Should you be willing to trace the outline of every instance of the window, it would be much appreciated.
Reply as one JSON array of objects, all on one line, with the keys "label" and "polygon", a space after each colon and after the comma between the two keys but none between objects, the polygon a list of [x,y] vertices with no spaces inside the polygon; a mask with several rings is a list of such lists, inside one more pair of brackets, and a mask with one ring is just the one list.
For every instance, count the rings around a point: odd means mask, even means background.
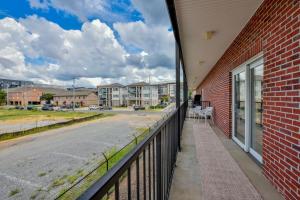
[{"label": "window", "polygon": [[117,88],[113,88],[113,91],[118,91],[120,89]]}]

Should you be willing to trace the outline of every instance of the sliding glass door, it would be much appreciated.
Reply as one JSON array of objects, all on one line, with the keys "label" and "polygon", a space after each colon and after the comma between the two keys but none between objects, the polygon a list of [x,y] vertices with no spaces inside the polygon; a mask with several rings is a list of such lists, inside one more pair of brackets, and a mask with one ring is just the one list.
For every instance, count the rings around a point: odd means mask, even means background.
[{"label": "sliding glass door", "polygon": [[254,156],[259,160],[262,160],[261,156],[262,154],[262,147],[263,127],[262,120],[263,114],[262,116],[263,106],[262,92],[263,84],[263,64],[261,63],[252,63],[254,64],[250,64],[250,79],[251,93],[250,97],[251,97],[250,107],[251,115],[250,119],[251,121],[250,129],[251,140],[250,149],[250,153]]},{"label": "sliding glass door", "polygon": [[262,93],[263,89],[263,61],[262,57],[257,59],[254,59],[248,62],[236,69],[232,73],[232,136],[233,140],[247,152],[250,152],[258,161],[262,162],[262,157],[263,125],[262,121],[263,106],[263,97]]},{"label": "sliding glass door", "polygon": [[246,77],[246,73],[243,69],[242,71],[239,71],[234,74],[234,81],[233,86],[234,90],[233,103],[233,118],[234,123],[233,134],[233,139],[242,146],[244,145],[245,141],[245,89],[246,91],[245,85]]}]

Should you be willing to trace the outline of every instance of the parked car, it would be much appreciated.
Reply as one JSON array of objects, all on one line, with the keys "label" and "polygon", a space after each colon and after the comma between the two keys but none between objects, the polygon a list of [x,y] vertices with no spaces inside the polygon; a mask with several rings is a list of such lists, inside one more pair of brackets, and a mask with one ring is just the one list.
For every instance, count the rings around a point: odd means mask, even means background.
[{"label": "parked car", "polygon": [[99,109],[102,110],[112,110],[112,107],[108,106],[100,106]]},{"label": "parked car", "polygon": [[23,106],[19,106],[19,105],[15,107],[15,109],[22,110],[24,110],[24,107]]},{"label": "parked car", "polygon": [[33,105],[29,105],[25,108],[28,110],[37,110],[37,107]]},{"label": "parked car", "polygon": [[53,111],[54,110],[53,105],[49,104],[44,104],[42,108],[42,110],[47,111]]},{"label": "parked car", "polygon": [[60,108],[62,109],[66,109],[68,107],[65,105],[61,105]]},{"label": "parked car", "polygon": [[145,110],[145,107],[141,106],[139,106],[135,105],[134,107],[133,105],[133,109],[136,111],[141,110]]},{"label": "parked car", "polygon": [[89,110],[99,110],[101,108],[99,106],[95,105],[90,105],[89,108]]}]

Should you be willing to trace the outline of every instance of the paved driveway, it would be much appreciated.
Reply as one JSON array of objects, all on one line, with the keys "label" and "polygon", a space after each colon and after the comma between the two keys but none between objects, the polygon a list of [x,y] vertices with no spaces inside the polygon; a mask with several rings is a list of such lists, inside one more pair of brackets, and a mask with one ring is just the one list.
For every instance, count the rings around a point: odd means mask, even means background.
[{"label": "paved driveway", "polygon": [[149,126],[161,118],[161,113],[153,113],[149,114],[143,113],[137,113],[135,114],[119,114],[115,116],[84,123],[49,131],[39,134],[28,136],[5,142],[0,142],[0,199],[28,199],[39,198],[52,199],[61,189],[61,187],[51,187],[60,177],[72,175],[79,170],[87,171],[95,166],[102,158],[101,153],[115,146],[119,148],[123,146],[133,139],[133,135],[137,127],[142,127]]}]

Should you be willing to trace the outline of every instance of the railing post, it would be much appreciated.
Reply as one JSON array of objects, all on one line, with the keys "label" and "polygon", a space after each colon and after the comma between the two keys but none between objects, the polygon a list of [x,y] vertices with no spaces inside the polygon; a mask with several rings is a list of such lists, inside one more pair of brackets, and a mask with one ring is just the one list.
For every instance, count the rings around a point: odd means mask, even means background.
[{"label": "railing post", "polygon": [[176,100],[177,116],[178,116],[177,121],[177,125],[178,143],[178,147],[179,151],[181,151],[181,147],[180,138],[181,133],[180,116],[180,54],[178,44],[176,44]]},{"label": "railing post", "polygon": [[161,168],[161,156],[161,131],[156,137],[156,200],[161,200],[162,198],[162,189]]}]

